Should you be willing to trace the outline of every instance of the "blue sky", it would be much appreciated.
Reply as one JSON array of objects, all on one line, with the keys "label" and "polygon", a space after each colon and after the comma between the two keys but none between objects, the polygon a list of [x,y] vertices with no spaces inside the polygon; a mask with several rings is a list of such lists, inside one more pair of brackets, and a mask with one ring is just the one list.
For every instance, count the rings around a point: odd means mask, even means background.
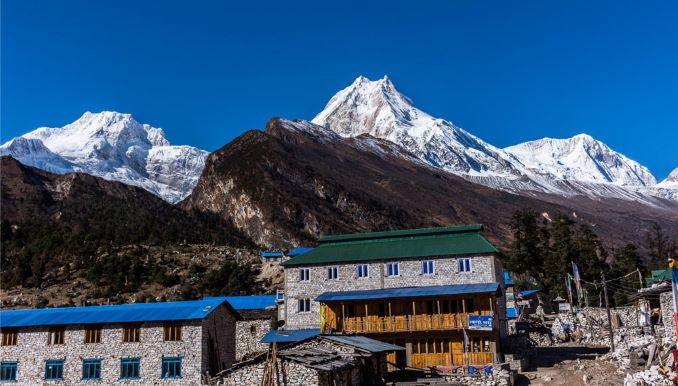
[{"label": "blue sky", "polygon": [[398,88],[429,114],[449,120],[499,147],[546,136],[565,137],[585,131],[646,166],[661,180],[678,162],[678,1],[466,1],[414,2],[375,1],[369,2],[220,1],[44,0],[6,0],[2,2],[1,133],[2,141],[40,126],[60,126],[78,118],[85,111],[113,110],[132,113],[138,120],[165,129],[171,143],[195,145],[208,150],[217,149],[247,129],[261,128],[271,116],[311,119],[335,93],[361,74],[373,79],[388,74]]}]

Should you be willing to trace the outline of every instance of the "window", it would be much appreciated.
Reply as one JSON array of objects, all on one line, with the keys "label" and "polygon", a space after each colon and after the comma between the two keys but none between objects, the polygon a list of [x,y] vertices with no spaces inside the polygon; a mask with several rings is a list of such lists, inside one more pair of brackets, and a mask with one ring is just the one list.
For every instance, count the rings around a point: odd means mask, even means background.
[{"label": "window", "polygon": [[0,364],[0,381],[16,381],[17,374],[18,364],[17,362],[2,361]]},{"label": "window", "polygon": [[96,326],[96,327],[85,327],[84,343],[88,344],[93,343],[101,343],[101,331],[102,331],[101,327]]},{"label": "window", "polygon": [[365,278],[369,277],[369,266],[366,264],[361,264],[357,265],[357,272],[358,278]]},{"label": "window", "polygon": [[64,360],[47,360],[45,367],[45,377],[44,375],[45,380],[63,380],[63,372]]},{"label": "window", "polygon": [[306,298],[304,299],[298,299],[298,312],[309,312],[311,311],[310,306],[310,298]]},{"label": "window", "polygon": [[53,345],[64,344],[64,338],[65,332],[63,328],[57,328],[53,329],[50,329],[48,333],[48,343],[49,345]]},{"label": "window", "polygon": [[82,380],[99,380],[101,377],[101,359],[83,359],[82,376]]},{"label": "window", "polygon": [[123,342],[139,342],[140,340],[140,326],[138,325],[129,325],[123,327]]},{"label": "window", "polygon": [[251,325],[250,328],[250,334],[252,335],[256,335],[257,330],[257,326],[255,325]]},{"label": "window", "polygon": [[393,277],[400,276],[399,267],[400,269],[400,264],[398,263],[388,263],[387,266],[387,274],[389,277]]},{"label": "window", "polygon": [[460,258],[462,259],[458,259],[458,272],[471,272],[471,259],[469,258]]},{"label": "window", "polygon": [[181,367],[182,359],[179,357],[163,357],[162,362],[162,372],[161,376],[163,379],[174,378],[181,378]]},{"label": "window", "polygon": [[13,330],[3,330],[2,333],[2,346],[12,346],[17,345],[18,337],[18,332]]},{"label": "window", "polygon": [[427,275],[434,275],[435,273],[435,262],[432,260],[422,261],[422,274]]},{"label": "window", "polygon": [[167,341],[179,341],[182,339],[181,334],[181,324],[175,323],[165,323],[164,328],[164,340]]},{"label": "window", "polygon": [[338,278],[338,267],[328,267],[327,272],[328,270],[328,279],[331,280],[337,280]]},{"label": "window", "polygon": [[300,275],[299,276],[299,280],[302,281],[310,281],[310,269],[308,268],[301,268],[299,271]]},{"label": "window", "polygon": [[140,378],[140,358],[121,358],[120,379],[136,379]]}]

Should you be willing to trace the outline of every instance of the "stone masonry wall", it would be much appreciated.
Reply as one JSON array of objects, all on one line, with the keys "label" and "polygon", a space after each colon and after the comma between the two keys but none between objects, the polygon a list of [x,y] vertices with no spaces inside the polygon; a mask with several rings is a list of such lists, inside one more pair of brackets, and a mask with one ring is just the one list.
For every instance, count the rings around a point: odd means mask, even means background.
[{"label": "stone masonry wall", "polygon": [[201,374],[209,374],[211,377],[220,371],[228,368],[234,364],[236,360],[236,323],[235,316],[223,303],[207,317],[202,320],[202,351]]},{"label": "stone masonry wall", "polygon": [[237,363],[246,357],[250,357],[255,354],[267,351],[268,347],[268,344],[258,342],[266,333],[270,331],[271,325],[271,320],[267,319],[258,319],[256,320],[236,321],[236,354],[235,358]]},{"label": "stone masonry wall", "polygon": [[670,290],[669,292],[664,292],[660,294],[661,319],[664,326],[664,329],[670,337],[676,330],[676,324],[674,316],[673,294]]},{"label": "stone masonry wall", "polygon": [[[283,361],[278,358],[278,365],[281,385],[286,386],[320,386],[319,379],[319,372],[301,365],[297,363],[288,361]],[[262,360],[238,369],[221,379],[218,385],[233,386],[257,386],[261,385],[266,361]]]},{"label": "stone masonry wall", "polygon": [[[82,359],[101,359],[101,384],[130,385],[200,385],[202,366],[201,362],[202,328],[200,321],[188,321],[183,324],[181,341],[163,341],[163,323],[143,323],[141,327],[140,342],[128,343],[122,342],[122,325],[103,325],[101,339],[101,343],[84,344],[84,326],[78,325],[68,326],[65,331],[64,344],[56,345],[48,345],[48,327],[39,327],[20,329],[16,346],[0,346],[0,357],[5,361],[18,361],[17,385],[31,385],[56,383],[72,385],[91,385],[93,381],[82,381]],[[161,380],[161,365],[163,356],[182,357],[182,372],[183,378],[174,380]],[[140,358],[140,380],[120,380],[120,358]],[[44,381],[45,363],[49,359],[64,359],[64,380],[60,382]]]},{"label": "stone masonry wall", "polygon": [[[285,268],[285,314],[286,322],[285,329],[319,328],[319,303],[314,300],[318,295],[326,292],[421,286],[497,282],[501,282],[501,265],[494,256],[471,256],[471,272],[458,272],[458,257],[428,257],[422,258],[386,260],[369,262],[369,278],[357,278],[357,265],[361,263],[317,265],[305,267],[291,267]],[[387,262],[400,262],[400,277],[387,277],[386,272],[386,266]],[[435,274],[431,275],[422,274],[422,264],[423,260],[435,260]],[[311,298],[311,312],[298,312],[298,299]],[[338,280],[329,280],[327,274],[327,267],[338,267]],[[310,268],[310,281],[300,281],[299,268]]]}]

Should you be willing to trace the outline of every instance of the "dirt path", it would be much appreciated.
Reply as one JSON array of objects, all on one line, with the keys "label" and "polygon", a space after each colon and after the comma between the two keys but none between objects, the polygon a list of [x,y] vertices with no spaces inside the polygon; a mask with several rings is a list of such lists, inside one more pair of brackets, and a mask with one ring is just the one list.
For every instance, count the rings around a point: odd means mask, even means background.
[{"label": "dirt path", "polygon": [[541,385],[572,386],[596,386],[623,385],[623,376],[618,374],[616,366],[609,362],[597,358],[607,352],[608,348],[592,348],[584,346],[567,345],[552,347],[539,347],[535,357],[532,362],[530,370],[520,374],[517,382],[517,386],[528,385],[537,386]]}]

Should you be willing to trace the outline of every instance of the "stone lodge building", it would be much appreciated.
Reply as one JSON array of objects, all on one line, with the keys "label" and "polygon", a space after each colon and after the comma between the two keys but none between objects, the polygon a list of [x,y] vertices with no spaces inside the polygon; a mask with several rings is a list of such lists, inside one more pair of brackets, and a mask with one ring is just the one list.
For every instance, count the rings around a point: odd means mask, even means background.
[{"label": "stone lodge building", "polygon": [[143,385],[147,384],[166,385],[197,385],[220,371],[233,365],[235,358],[235,323],[239,316],[224,298],[206,298],[201,300],[190,301],[42,309],[0,311],[0,329],[2,334],[0,382],[13,381],[21,385],[61,383],[72,385],[97,383],[106,384]]},{"label": "stone lodge building", "polygon": [[500,337],[505,336],[507,327],[502,266],[498,258],[499,251],[481,235],[482,225],[461,226],[343,235],[321,237],[317,248],[282,263],[285,275],[285,301],[279,308],[279,318],[286,320],[285,329],[320,328],[323,334],[359,334],[407,348],[404,353],[391,355],[388,362],[417,367],[477,364],[482,365],[498,361]]}]

